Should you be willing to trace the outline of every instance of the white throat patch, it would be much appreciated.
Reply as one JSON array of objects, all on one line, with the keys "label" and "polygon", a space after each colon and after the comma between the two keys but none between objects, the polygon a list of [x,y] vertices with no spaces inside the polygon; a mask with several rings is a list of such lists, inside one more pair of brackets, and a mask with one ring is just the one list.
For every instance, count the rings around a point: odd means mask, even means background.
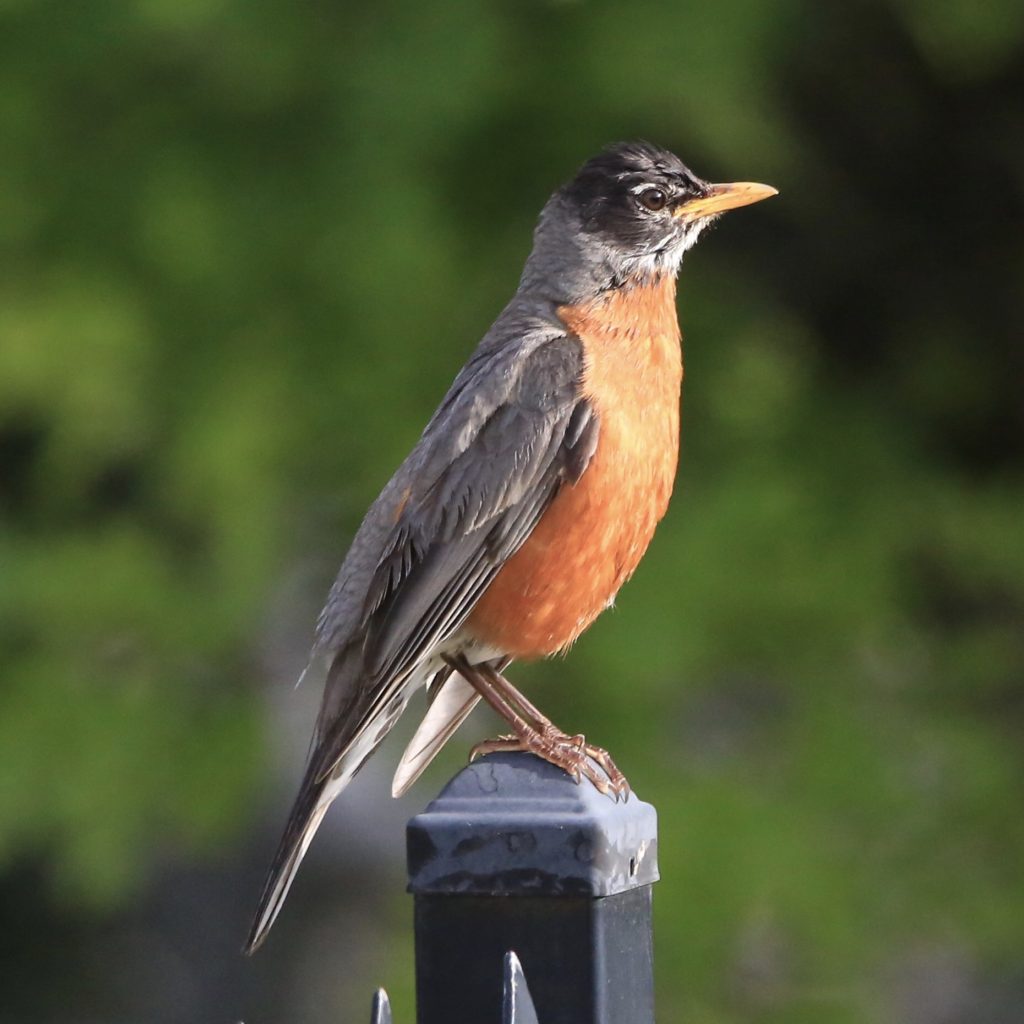
[{"label": "white throat patch", "polygon": [[694,245],[702,231],[714,220],[714,215],[698,219],[686,224],[682,232],[673,239],[671,243],[659,249],[628,259],[629,271],[642,276],[653,276],[664,273],[678,274],[685,252]]}]

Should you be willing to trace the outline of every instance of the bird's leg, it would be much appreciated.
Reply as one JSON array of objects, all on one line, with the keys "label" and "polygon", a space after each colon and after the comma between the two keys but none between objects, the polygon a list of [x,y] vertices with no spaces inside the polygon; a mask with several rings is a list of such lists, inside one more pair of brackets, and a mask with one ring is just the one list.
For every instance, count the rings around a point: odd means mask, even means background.
[{"label": "bird's leg", "polygon": [[[593,783],[602,792],[622,796],[629,796],[630,788],[628,781],[607,751],[595,745],[586,743],[583,734],[569,736],[561,730],[534,705],[497,669],[484,665],[481,670],[504,691],[507,696],[515,701],[524,717],[530,718],[544,741],[562,749],[568,746],[572,749],[571,757],[575,761],[579,753],[594,760],[607,776],[607,784],[603,778]],[[594,781],[592,774],[584,770],[588,778]]]},{"label": "bird's leg", "polygon": [[[463,656],[453,657],[444,656],[446,660],[514,730],[514,735],[506,735],[483,741],[474,746],[470,753],[470,761],[487,753],[532,750],[540,735],[537,725],[527,719],[512,700],[492,683],[490,676],[483,673],[484,665],[471,665]],[[579,782],[580,775],[566,766],[567,771]]]},{"label": "bird's leg", "polygon": [[484,741],[473,748],[471,759],[486,753],[522,751],[531,752],[565,771],[577,782],[585,776],[602,794],[627,797],[630,790],[628,782],[605,749],[588,744],[582,735],[569,736],[561,730],[526,698],[494,667],[486,663],[471,665],[462,656],[448,660],[450,664],[472,685],[483,698],[514,730],[514,735]]}]

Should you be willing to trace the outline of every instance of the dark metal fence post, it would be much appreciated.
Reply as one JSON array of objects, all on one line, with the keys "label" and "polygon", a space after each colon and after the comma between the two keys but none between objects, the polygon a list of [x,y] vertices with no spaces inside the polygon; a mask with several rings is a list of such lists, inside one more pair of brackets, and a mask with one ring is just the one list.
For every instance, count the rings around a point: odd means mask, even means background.
[{"label": "dark metal fence post", "polygon": [[499,1024],[502,1014],[503,967],[507,951],[514,951],[522,965],[540,1024],[653,1024],[651,885],[658,877],[656,855],[656,812],[634,795],[621,803],[601,794],[585,781],[578,786],[562,771],[528,754],[495,754],[481,759],[462,770],[407,828],[409,887],[415,898],[417,1024]]}]

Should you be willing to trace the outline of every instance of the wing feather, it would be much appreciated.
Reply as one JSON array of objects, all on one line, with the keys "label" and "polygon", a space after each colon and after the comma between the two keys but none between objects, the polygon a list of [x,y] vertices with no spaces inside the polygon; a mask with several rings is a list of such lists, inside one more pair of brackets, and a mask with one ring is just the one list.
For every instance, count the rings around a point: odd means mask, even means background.
[{"label": "wing feather", "polygon": [[[562,335],[534,348],[518,365],[502,396],[483,412],[478,397],[468,410],[477,424],[473,432],[454,422],[434,422],[444,433],[434,444],[450,454],[445,464],[432,449],[419,459],[425,470],[407,485],[407,494],[367,587],[360,624],[362,669],[356,701],[341,714],[321,721],[316,754],[319,778],[327,777],[362,730],[394,699],[414,666],[460,629],[481,595],[508,558],[522,545],[563,484],[580,478],[597,446],[598,417],[581,392],[582,350],[577,338]],[[459,436],[452,455],[451,435]],[[460,404],[448,400],[453,413]]]}]

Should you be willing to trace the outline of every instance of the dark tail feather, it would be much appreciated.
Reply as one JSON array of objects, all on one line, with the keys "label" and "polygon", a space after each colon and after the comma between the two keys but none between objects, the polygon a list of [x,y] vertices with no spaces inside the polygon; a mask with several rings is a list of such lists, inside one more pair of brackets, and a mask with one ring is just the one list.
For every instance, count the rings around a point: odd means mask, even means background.
[{"label": "dark tail feather", "polygon": [[[261,945],[280,910],[296,873],[314,835],[331,803],[343,790],[382,741],[404,708],[409,692],[408,686],[397,686],[393,700],[365,714],[365,709],[357,707],[359,692],[353,688],[362,664],[359,648],[351,646],[330,663],[314,747],[311,751],[299,792],[266,881],[244,951],[250,955]],[[330,725],[336,722],[341,724],[336,731]]]},{"label": "dark tail feather", "polygon": [[318,783],[313,777],[311,766],[307,771],[297,800],[291,812],[286,828],[271,865],[244,949],[245,955],[251,955],[260,947],[280,911],[295,875],[313,837],[332,800],[340,788],[329,779]]},{"label": "dark tail feather", "polygon": [[260,946],[280,910],[296,872],[329,806],[344,789],[385,737],[405,705],[383,709],[357,729],[329,770],[329,774],[323,775],[324,758],[314,753],[308,765],[293,809],[270,870],[244,951],[250,955]]}]

